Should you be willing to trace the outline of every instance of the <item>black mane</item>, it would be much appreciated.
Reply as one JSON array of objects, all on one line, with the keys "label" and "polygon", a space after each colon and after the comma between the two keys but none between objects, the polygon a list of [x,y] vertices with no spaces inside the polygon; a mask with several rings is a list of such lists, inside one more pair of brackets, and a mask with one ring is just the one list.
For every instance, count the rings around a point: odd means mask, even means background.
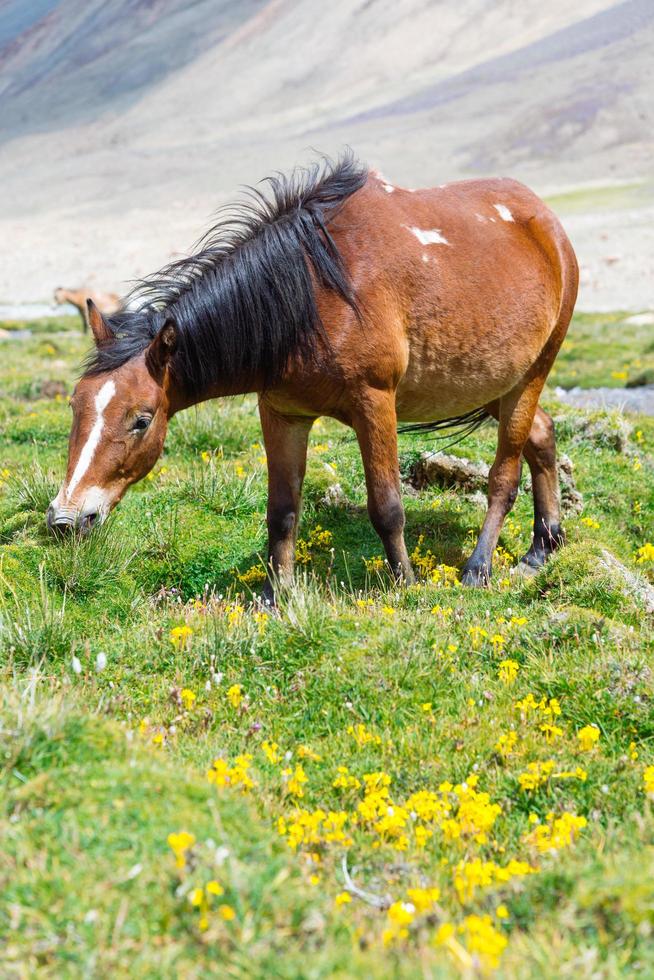
[{"label": "black mane", "polygon": [[105,318],[114,338],[93,351],[85,367],[86,375],[112,371],[143,351],[167,319],[172,318],[178,327],[178,347],[171,364],[175,378],[189,395],[200,394],[219,381],[258,379],[266,388],[279,379],[292,355],[312,357],[323,331],[316,304],[312,274],[318,284],[332,290],[357,311],[357,306],[346,269],[327,227],[347,198],[363,186],[368,173],[349,152],[335,162],[324,159],[308,168],[268,178],[270,196],[250,188],[250,199],[224,212],[217,224],[199,241],[197,254],[169,264],[159,272],[139,282],[129,298],[137,307]]}]

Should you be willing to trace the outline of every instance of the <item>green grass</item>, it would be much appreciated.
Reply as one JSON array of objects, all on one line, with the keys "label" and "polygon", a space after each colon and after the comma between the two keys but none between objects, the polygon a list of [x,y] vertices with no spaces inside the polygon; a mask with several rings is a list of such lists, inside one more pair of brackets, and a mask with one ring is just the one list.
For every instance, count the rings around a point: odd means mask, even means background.
[{"label": "green grass", "polygon": [[550,376],[550,383],[566,388],[579,386],[584,388],[602,386],[622,388],[639,381],[651,383],[654,376],[654,346],[651,324],[636,324],[625,322],[629,315],[622,313],[607,313],[599,314],[577,313]]},{"label": "green grass", "polygon": [[[44,509],[63,474],[70,415],[65,397],[42,385],[56,379],[70,392],[86,341],[74,330],[5,344],[0,372],[0,875],[0,971],[3,976],[440,977],[490,972],[493,943],[505,944],[498,973],[510,977],[654,975],[654,813],[645,792],[644,770],[654,764],[654,631],[638,592],[602,562],[606,548],[643,581],[654,579],[653,563],[636,563],[637,548],[654,539],[654,419],[638,419],[625,429],[612,414],[575,412],[544,398],[558,420],[560,449],[572,458],[585,511],[566,521],[569,543],[535,579],[515,579],[510,569],[529,544],[532,500],[522,492],[501,538],[502,549],[491,589],[473,592],[430,579],[400,590],[371,562],[382,550],[365,514],[365,487],[356,445],[347,430],[325,419],[312,435],[301,535],[306,542],[318,526],[330,535],[314,544],[293,588],[281,595],[279,616],[262,617],[242,576],[265,554],[265,465],[253,397],[205,405],[174,419],[165,452],[151,479],[132,490],[104,528],[87,539],[57,542],[45,536]],[[432,488],[405,496],[408,544],[432,565],[462,566],[485,508],[473,497]],[[617,383],[609,374],[646,354],[645,331],[622,329],[624,315],[576,318],[556,371],[573,384]],[[407,902],[410,888],[439,888],[440,897],[405,926],[361,897],[336,904],[345,887],[343,855],[357,886],[369,895]],[[514,858],[538,871],[466,892],[455,886],[457,865],[479,859],[503,868]],[[582,816],[587,824],[553,853],[538,851],[533,834],[549,813]],[[289,847],[298,810],[346,813],[343,834],[321,825],[315,841]],[[354,820],[369,773],[389,776],[385,831],[374,818]],[[454,451],[491,462],[495,432],[483,428]],[[532,791],[519,784],[530,763],[553,760],[552,775]],[[435,820],[420,819],[420,797],[406,816],[401,805],[421,789],[434,792]],[[166,838],[182,830],[195,838],[179,868]],[[216,786],[205,775],[217,758],[230,769],[234,786]],[[193,892],[214,880],[225,890],[199,909],[192,904]],[[401,439],[403,471],[430,440]],[[474,917],[488,915],[493,926],[475,954]],[[590,724],[599,728],[598,745],[585,752],[576,732]],[[518,664],[513,683],[501,679],[500,662]],[[524,713],[515,704],[530,694],[543,707]],[[517,741],[508,756],[496,746],[513,731]],[[347,767],[350,787],[334,787],[339,767]],[[432,832],[420,849],[416,825]],[[326,492],[337,482],[342,491],[333,504]],[[546,724],[561,730],[548,744]],[[561,714],[546,713],[555,698]]]},{"label": "green grass", "polygon": [[560,214],[584,213],[595,210],[616,210],[642,206],[651,202],[654,186],[651,182],[631,181],[607,186],[590,186],[563,192],[549,196],[545,199],[550,207]]}]

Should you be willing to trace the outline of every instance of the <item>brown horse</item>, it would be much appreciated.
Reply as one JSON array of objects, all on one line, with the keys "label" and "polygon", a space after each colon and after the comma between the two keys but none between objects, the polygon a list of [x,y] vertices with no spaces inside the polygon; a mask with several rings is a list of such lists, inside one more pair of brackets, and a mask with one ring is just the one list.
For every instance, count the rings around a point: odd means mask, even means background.
[{"label": "brown horse", "polygon": [[82,288],[74,289],[59,287],[54,292],[54,299],[57,304],[69,303],[77,308],[82,319],[83,331],[87,332],[89,327],[88,314],[88,301],[91,300],[101,313],[109,315],[118,312],[121,308],[121,299],[117,294]]},{"label": "brown horse", "polygon": [[428,430],[449,423],[470,427],[492,414],[499,422],[497,452],[490,474],[487,514],[477,544],[463,571],[464,584],[487,584],[501,526],[516,497],[523,454],[531,468],[534,502],[534,539],[522,562],[538,568],[562,541],[553,424],[537,401],[565,335],[577,296],[578,272],[574,252],[557,218],[531,191],[511,179],[469,180],[426,190],[401,190],[348,157],[271,181],[271,200],[259,194],[211,231],[197,255],[169,266],[140,285],[141,308],[105,319],[91,303],[88,314],[97,345],[75,390],[66,478],[46,517],[50,529],[88,528],[105,517],[131,484],[145,476],[161,453],[170,417],[205,399],[257,391],[268,464],[269,581],[265,593],[271,598],[273,581],[291,579],[309,432],[317,416],[328,415],[355,429],[363,459],[370,517],[396,575],[409,583],[413,575],[405,543],[397,448],[398,419]]}]

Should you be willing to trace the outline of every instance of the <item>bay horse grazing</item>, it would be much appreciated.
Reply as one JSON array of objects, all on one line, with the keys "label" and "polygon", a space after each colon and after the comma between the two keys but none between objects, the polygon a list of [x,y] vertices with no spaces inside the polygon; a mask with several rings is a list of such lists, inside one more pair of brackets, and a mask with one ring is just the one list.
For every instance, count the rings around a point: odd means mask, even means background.
[{"label": "bay horse grazing", "polygon": [[403,190],[361,167],[349,153],[336,163],[326,161],[287,177],[271,177],[269,198],[259,193],[211,230],[196,255],[169,265],[139,286],[140,308],[105,318],[91,302],[88,314],[96,345],[72,399],[73,418],[66,478],[46,517],[52,531],[76,526],[84,531],[103,519],[131,484],[145,476],[160,455],[171,416],[206,399],[257,391],[268,464],[269,580],[265,594],[272,599],[274,581],[291,579],[309,432],[316,418],[326,414],[355,429],[365,469],[369,514],[396,575],[409,583],[414,577],[405,544],[397,449],[397,420],[424,430],[442,427],[444,420],[468,427],[491,415],[499,421],[497,452],[489,477],[488,511],[477,544],[462,573],[465,585],[487,584],[501,526],[516,497],[523,454],[531,468],[534,503],[534,539],[522,562],[538,568],[562,541],[552,419],[537,405],[541,391],[567,330],[576,298],[578,273],[574,252],[557,218],[529,189],[509,179],[470,180],[424,190]]},{"label": "bay horse grazing", "polygon": [[116,293],[98,291],[81,288],[77,289],[69,289],[59,286],[54,292],[54,299],[57,304],[69,303],[77,308],[82,319],[83,331],[87,332],[89,327],[88,314],[88,300],[91,300],[102,314],[112,314],[120,310],[122,305],[120,297]]}]

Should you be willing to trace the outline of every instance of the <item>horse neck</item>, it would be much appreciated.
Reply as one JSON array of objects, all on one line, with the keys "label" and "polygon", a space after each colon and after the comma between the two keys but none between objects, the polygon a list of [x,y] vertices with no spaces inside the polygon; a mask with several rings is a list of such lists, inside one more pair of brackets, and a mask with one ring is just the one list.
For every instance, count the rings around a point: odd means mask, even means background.
[{"label": "horse neck", "polygon": [[184,390],[183,386],[171,379],[169,391],[169,418],[178,412],[210,400],[223,397],[228,397],[248,394],[259,392],[263,389],[263,381],[259,378],[220,380],[213,383],[205,389],[199,392],[189,393]]}]

